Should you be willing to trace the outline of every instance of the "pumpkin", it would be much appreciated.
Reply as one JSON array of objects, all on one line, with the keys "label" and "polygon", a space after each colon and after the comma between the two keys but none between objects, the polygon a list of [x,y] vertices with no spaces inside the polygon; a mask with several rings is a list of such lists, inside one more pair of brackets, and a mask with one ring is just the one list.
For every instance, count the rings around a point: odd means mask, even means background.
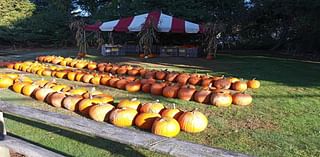
[{"label": "pumpkin", "polygon": [[38,87],[44,87],[49,81],[42,79],[40,80],[38,80],[33,83],[40,86]]},{"label": "pumpkin", "polygon": [[128,70],[128,75],[131,76],[137,76],[139,72],[139,70],[134,68],[135,69]]},{"label": "pumpkin", "polygon": [[179,77],[178,75],[176,79],[178,83],[182,84],[183,85],[187,84],[188,80],[190,77],[190,75],[185,73],[180,74]]},{"label": "pumpkin", "polygon": [[16,63],[14,66],[15,71],[16,70],[19,70],[22,65],[22,63]]},{"label": "pumpkin", "polygon": [[156,80],[151,78],[149,79],[143,79],[140,81],[142,85],[143,84],[152,84],[156,83]]},{"label": "pumpkin", "polygon": [[75,111],[78,107],[77,104],[84,98],[80,95],[74,95],[72,96],[68,96],[63,99],[62,103],[63,107],[71,111]]},{"label": "pumpkin", "polygon": [[0,79],[0,88],[7,88],[13,85],[14,81],[14,80],[9,77],[5,76],[1,76]]},{"label": "pumpkin", "polygon": [[147,71],[146,69],[140,69],[139,72],[141,77],[145,77],[145,75]]},{"label": "pumpkin", "polygon": [[104,71],[106,72],[110,72],[111,71],[113,67],[112,64],[107,64],[105,67]]},{"label": "pumpkin", "polygon": [[178,120],[178,119],[183,113],[184,112],[178,109],[176,109],[175,104],[173,104],[173,108],[167,108],[161,111],[161,116],[164,117],[170,117],[175,119]]},{"label": "pumpkin", "polygon": [[53,93],[48,95],[47,100],[47,102],[55,107],[62,107],[62,103],[64,99],[66,96],[63,92],[55,92]]},{"label": "pumpkin", "polygon": [[68,71],[67,78],[69,80],[74,81],[76,77],[77,73],[78,72],[74,72],[70,71],[69,73]]},{"label": "pumpkin", "polygon": [[156,74],[156,71],[150,70],[149,70],[146,72],[144,77],[147,79],[151,78],[154,79]]},{"label": "pumpkin", "polygon": [[212,85],[213,79],[211,78],[202,78],[201,86],[204,87],[208,87],[211,83]]},{"label": "pumpkin", "polygon": [[176,98],[178,96],[178,92],[180,88],[180,85],[176,84],[170,84],[170,85],[163,88],[162,94],[164,97],[171,98]]},{"label": "pumpkin", "polygon": [[109,81],[109,85],[112,87],[116,87],[116,85],[117,81],[121,80],[118,78],[111,78]]},{"label": "pumpkin", "polygon": [[24,86],[22,89],[22,94],[26,95],[27,96],[31,96],[32,94],[35,90],[35,89],[39,88],[39,85],[38,85],[34,83],[33,84],[29,84]]},{"label": "pumpkin", "polygon": [[148,112],[155,113],[160,113],[162,109],[163,110],[165,108],[163,104],[158,102],[149,102],[151,103],[147,103],[143,104],[139,110],[140,112],[145,113],[150,113]]},{"label": "pumpkin", "polygon": [[110,103],[114,101],[113,97],[111,95],[107,94],[95,94],[97,95],[93,95],[93,100],[94,98],[95,103]]},{"label": "pumpkin", "polygon": [[116,88],[121,89],[125,89],[126,85],[128,82],[126,79],[120,79],[122,80],[118,80],[116,83]]},{"label": "pumpkin", "polygon": [[46,70],[42,71],[42,75],[45,76],[51,76],[52,72],[52,71],[48,69],[44,69]]},{"label": "pumpkin", "polygon": [[212,93],[212,94],[210,98],[210,100],[211,104],[219,107],[227,107],[231,105],[232,103],[232,96],[228,92],[221,90],[217,90],[213,92]]},{"label": "pumpkin", "polygon": [[14,82],[25,82],[32,83],[33,82],[32,79],[28,78],[30,77],[23,76],[19,76],[19,78],[15,79]]},{"label": "pumpkin", "polygon": [[72,88],[68,86],[63,84],[59,84],[52,87],[53,90],[59,92],[57,91],[61,91],[66,89],[67,90]]},{"label": "pumpkin", "polygon": [[127,67],[123,66],[117,69],[117,74],[123,75],[127,73]]},{"label": "pumpkin", "polygon": [[179,89],[178,94],[178,98],[183,100],[187,100],[188,101],[192,99],[194,94],[196,91],[195,87],[192,85],[186,85],[184,86],[183,86]]},{"label": "pumpkin", "polygon": [[179,117],[178,121],[180,125],[181,130],[191,133],[197,133],[203,131],[207,127],[208,123],[207,117],[202,113],[196,110],[191,111],[185,112]]},{"label": "pumpkin", "polygon": [[103,85],[109,86],[109,84],[110,86],[109,81],[111,78],[110,76],[103,76],[100,80],[100,84]]},{"label": "pumpkin", "polygon": [[168,117],[163,117],[161,118],[157,118],[154,122],[152,126],[152,133],[156,134],[157,135],[168,137],[174,137],[178,135],[180,131],[180,126],[178,122],[174,118]]},{"label": "pumpkin", "polygon": [[247,84],[248,88],[256,89],[260,87],[260,81],[256,80],[257,79],[253,79],[248,81],[247,80]]},{"label": "pumpkin", "polygon": [[232,84],[232,89],[238,91],[242,92],[246,90],[247,88],[247,83],[243,81],[238,81]]},{"label": "pumpkin", "polygon": [[87,68],[90,70],[95,70],[97,67],[97,63],[93,62],[89,62],[91,63],[88,63]]},{"label": "pumpkin", "polygon": [[140,91],[141,85],[140,81],[136,81],[132,82],[128,82],[130,83],[126,84],[125,89],[129,92],[136,92]]},{"label": "pumpkin", "polygon": [[121,68],[117,65],[113,65],[110,71],[112,74],[116,74],[118,69]]},{"label": "pumpkin", "polygon": [[179,74],[179,73],[174,72],[171,72],[167,73],[167,74],[165,79],[170,82],[174,82],[176,78]]},{"label": "pumpkin", "polygon": [[197,75],[191,75],[188,81],[188,83],[192,85],[196,85],[200,84],[201,80],[202,80],[201,77],[200,77]]},{"label": "pumpkin", "polygon": [[[105,71],[106,66],[102,64],[98,64],[98,71],[103,72]],[[107,72],[107,71],[106,70],[106,72]]]},{"label": "pumpkin", "polygon": [[82,82],[87,83],[91,82],[90,81],[94,76],[95,75],[89,74],[85,74],[82,78]]},{"label": "pumpkin", "polygon": [[9,63],[8,65],[7,63],[7,68],[12,69],[14,69],[14,65],[16,64],[13,63]]},{"label": "pumpkin", "polygon": [[195,91],[194,97],[194,101],[201,103],[203,103],[208,104],[210,101],[211,92],[208,87],[203,87],[202,89],[196,92]]},{"label": "pumpkin", "polygon": [[232,95],[232,102],[234,105],[245,106],[250,105],[252,102],[252,96],[248,94],[240,93],[235,93],[237,94]]},{"label": "pumpkin", "polygon": [[141,102],[135,98],[134,98],[130,100],[128,99],[124,99],[119,102],[117,106],[117,108],[131,108],[136,110],[140,110],[139,109],[141,106]]},{"label": "pumpkin", "polygon": [[77,81],[82,81],[82,79],[85,74],[86,73],[77,73],[75,79]]},{"label": "pumpkin", "polygon": [[34,95],[35,99],[40,101],[44,101],[49,94],[55,91],[50,88],[46,87],[38,89],[37,89],[36,88]]},{"label": "pumpkin", "polygon": [[101,76],[97,75],[98,76],[94,76],[91,80],[91,83],[95,85],[100,85]]},{"label": "pumpkin", "polygon": [[163,70],[165,71],[157,71],[155,75],[155,78],[159,80],[164,80],[165,79],[167,74],[167,70]]},{"label": "pumpkin", "polygon": [[230,80],[223,78],[224,79],[219,79],[215,81],[214,82],[214,86],[219,89],[229,89],[231,85],[231,84]]},{"label": "pumpkin", "polygon": [[22,88],[26,85],[30,85],[32,83],[26,82],[15,82],[12,87],[13,91],[15,91],[17,93],[21,93],[22,92]]},{"label": "pumpkin", "polygon": [[227,79],[232,83],[236,83],[234,82],[240,81],[240,79],[235,77],[231,77]]},{"label": "pumpkin", "polygon": [[85,68],[85,67],[89,64],[83,61],[76,63],[75,66],[76,68],[81,69]]},{"label": "pumpkin", "polygon": [[120,109],[116,109],[111,112],[109,118],[110,123],[111,123],[116,126],[121,127],[129,127],[133,125],[134,121],[135,118],[138,113],[137,110],[129,108],[122,108]]},{"label": "pumpkin", "polygon": [[161,117],[160,114],[156,113],[141,113],[137,115],[135,119],[135,125],[140,128],[143,129],[151,129],[154,121],[156,120],[154,119]]},{"label": "pumpkin", "polygon": [[88,116],[90,108],[95,104],[92,103],[94,103],[93,99],[87,98],[85,98],[81,100],[78,102],[78,107],[77,111],[79,111],[82,115],[87,116]]},{"label": "pumpkin", "polygon": [[83,88],[76,88],[78,89],[73,89],[69,91],[70,94],[75,95],[82,95],[88,92],[87,89]]},{"label": "pumpkin", "polygon": [[90,118],[94,119],[93,120],[102,122],[104,121],[108,121],[109,116],[111,112],[114,108],[114,106],[110,104],[106,103],[102,103],[102,104],[95,105],[89,109],[89,114]]},{"label": "pumpkin", "polygon": [[43,71],[45,70],[42,68],[40,70],[39,68],[36,72],[36,74],[41,76]]},{"label": "pumpkin", "polygon": [[17,74],[9,73],[4,75],[12,79],[13,80],[17,79],[18,77],[19,79],[19,75]]},{"label": "pumpkin", "polygon": [[89,91],[83,94],[84,99],[85,98],[89,98],[95,95],[103,94],[103,92],[99,91],[96,90],[94,86],[92,89],[91,87],[91,91]]},{"label": "pumpkin", "polygon": [[143,84],[141,88],[143,92],[148,93],[150,93],[150,91],[152,84]]},{"label": "pumpkin", "polygon": [[66,78],[68,72],[66,71],[57,71],[55,75],[56,77],[61,78]]},{"label": "pumpkin", "polygon": [[162,95],[163,88],[166,86],[166,83],[162,82],[163,83],[156,83],[152,84],[151,88],[150,89],[150,93],[154,95]]}]

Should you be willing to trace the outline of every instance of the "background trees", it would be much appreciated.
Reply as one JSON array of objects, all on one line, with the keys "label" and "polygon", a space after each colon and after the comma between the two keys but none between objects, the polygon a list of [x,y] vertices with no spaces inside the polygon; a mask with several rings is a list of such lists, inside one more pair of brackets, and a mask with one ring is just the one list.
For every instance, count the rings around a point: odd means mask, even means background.
[{"label": "background trees", "polygon": [[68,26],[72,18],[70,12],[75,8],[80,7],[90,15],[86,20],[89,23],[94,23],[97,19],[102,21],[116,19],[120,17],[130,16],[147,12],[154,10],[161,10],[165,13],[190,20],[199,23],[219,23],[225,25],[225,30],[220,40],[224,42],[231,41],[238,44],[230,46],[231,48],[240,49],[284,50],[291,53],[308,52],[319,52],[320,42],[319,38],[320,32],[320,20],[317,15],[320,15],[320,1],[310,0],[226,0],[202,0],[204,1],[191,0],[91,0],[0,0],[0,18],[0,44],[19,45],[66,45],[73,43],[72,36]]}]

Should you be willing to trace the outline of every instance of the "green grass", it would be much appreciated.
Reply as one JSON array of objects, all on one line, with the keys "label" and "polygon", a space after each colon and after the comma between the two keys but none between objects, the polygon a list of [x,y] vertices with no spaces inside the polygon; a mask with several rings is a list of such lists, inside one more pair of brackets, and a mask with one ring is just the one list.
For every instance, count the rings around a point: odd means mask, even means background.
[{"label": "green grass", "polygon": [[[315,63],[258,56],[241,56],[219,55],[217,60],[210,61],[199,59],[177,58],[167,58],[141,59],[129,57],[104,57],[92,55],[87,58],[109,62],[137,64],[150,68],[175,70],[180,71],[216,74],[221,74],[249,79],[255,77],[261,81],[261,89],[247,91],[254,96],[253,106],[245,107],[233,106],[229,108],[222,108],[174,99],[167,99],[142,93],[131,94],[124,91],[106,87],[97,88],[111,94],[117,99],[137,97],[143,101],[149,101],[157,99],[166,104],[176,103],[179,108],[186,110],[197,108],[208,116],[209,126],[204,132],[196,134],[181,133],[176,137],[180,139],[257,156],[320,156],[320,75],[320,63]],[[133,154],[150,156],[159,155],[142,149],[119,145],[119,149],[109,148],[116,143],[105,140],[99,139],[57,127],[53,127],[34,121],[8,115],[6,121],[10,133],[67,155],[80,156],[99,156],[103,155],[129,156]],[[0,95],[0,99],[23,105],[30,106],[56,112],[79,116],[62,109],[57,109],[18,94],[14,94],[11,90],[3,90]],[[79,83],[58,79],[58,81],[79,86],[91,87],[90,84]],[[66,52],[56,51],[55,54],[67,56]],[[34,59],[33,55],[29,55],[23,59]],[[53,138],[52,140],[43,140],[48,137]],[[41,78],[32,74],[32,78]],[[83,149],[78,150],[79,146]]]}]

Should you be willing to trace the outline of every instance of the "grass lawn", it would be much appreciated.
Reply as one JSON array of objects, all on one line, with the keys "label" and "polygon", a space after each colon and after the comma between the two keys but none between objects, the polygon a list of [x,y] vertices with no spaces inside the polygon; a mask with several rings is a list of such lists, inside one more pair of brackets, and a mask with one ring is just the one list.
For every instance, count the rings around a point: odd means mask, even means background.
[{"label": "grass lawn", "polygon": [[[320,156],[320,63],[316,63],[256,56],[244,56],[218,55],[218,59],[211,61],[200,59],[166,57],[165,58],[142,59],[131,57],[106,57],[91,55],[89,59],[120,63],[136,64],[149,68],[174,70],[179,71],[215,74],[238,77],[248,79],[255,77],[261,81],[261,89],[247,91],[254,96],[253,106],[241,107],[233,106],[229,108],[222,108],[174,99],[169,99],[142,93],[132,94],[124,91],[102,86],[97,89],[108,92],[117,99],[136,97],[144,101],[148,101],[157,99],[166,104],[176,103],[177,107],[186,110],[197,108],[208,116],[209,122],[208,128],[203,133],[191,134],[182,132],[176,137],[180,139],[257,156]],[[37,122],[12,115],[6,115],[6,122],[9,133],[68,156],[100,156],[104,155],[125,156],[161,156],[161,154],[154,153],[146,150],[115,143],[110,141],[93,137],[69,130]],[[78,116],[65,110],[54,108],[6,89],[1,91],[0,99],[17,104]],[[33,59],[41,53],[15,57],[0,56],[0,60],[22,60]],[[79,86],[91,87],[93,85],[58,79],[58,81]],[[54,51],[55,54],[66,56],[77,54],[71,50]],[[35,75],[29,75],[36,79],[41,78]]]}]

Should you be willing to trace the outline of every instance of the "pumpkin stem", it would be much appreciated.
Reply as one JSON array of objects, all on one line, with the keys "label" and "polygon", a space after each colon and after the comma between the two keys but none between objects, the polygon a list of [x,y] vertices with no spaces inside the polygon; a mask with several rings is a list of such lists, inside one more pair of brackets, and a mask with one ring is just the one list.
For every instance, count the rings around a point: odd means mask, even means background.
[{"label": "pumpkin stem", "polygon": [[176,109],[176,104],[175,103],[171,104],[173,105],[173,109]]}]

